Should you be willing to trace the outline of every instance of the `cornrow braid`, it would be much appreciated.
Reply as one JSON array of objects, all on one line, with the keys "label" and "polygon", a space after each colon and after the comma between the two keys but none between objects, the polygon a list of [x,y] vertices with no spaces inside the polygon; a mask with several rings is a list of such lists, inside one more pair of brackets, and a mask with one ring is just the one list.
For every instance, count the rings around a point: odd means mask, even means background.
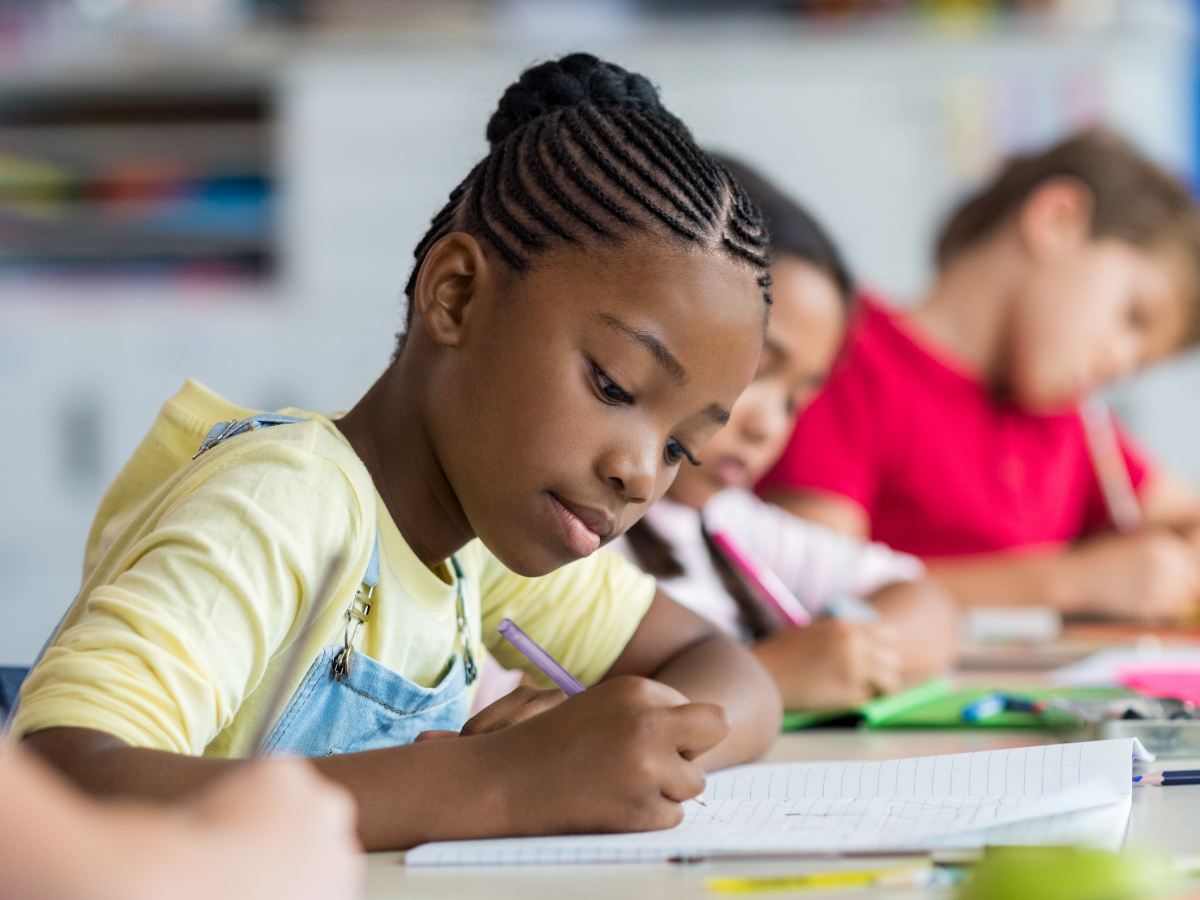
[{"label": "cornrow braid", "polygon": [[592,107],[584,107],[581,111],[589,121],[607,152],[611,153],[621,165],[633,170],[682,215],[698,228],[704,228],[703,214],[697,211],[697,207],[703,207],[703,199],[694,194],[682,197],[673,189],[674,185],[665,185],[652,178],[645,171],[641,160],[631,154],[612,133],[610,123],[597,115]]},{"label": "cornrow braid", "polygon": [[451,194],[416,247],[414,268],[406,287],[410,311],[417,275],[430,247],[451,231],[466,231],[485,241],[513,270],[524,271],[551,246],[592,240],[615,241],[631,230],[649,231],[667,240],[713,249],[752,269],[765,303],[770,304],[769,239],[764,219],[749,196],[723,166],[698,147],[685,125],[662,106],[656,88],[645,78],[586,54],[574,54],[530,68],[505,93],[486,130],[492,150]]}]

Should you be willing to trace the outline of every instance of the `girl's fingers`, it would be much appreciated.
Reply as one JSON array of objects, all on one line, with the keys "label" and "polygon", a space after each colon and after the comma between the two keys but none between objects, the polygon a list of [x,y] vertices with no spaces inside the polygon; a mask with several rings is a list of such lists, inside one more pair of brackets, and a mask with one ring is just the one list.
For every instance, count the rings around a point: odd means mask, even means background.
[{"label": "girl's fingers", "polygon": [[728,735],[730,728],[726,715],[722,707],[709,703],[690,703],[664,711],[670,720],[675,745],[681,755],[689,759],[699,755],[717,745]]}]

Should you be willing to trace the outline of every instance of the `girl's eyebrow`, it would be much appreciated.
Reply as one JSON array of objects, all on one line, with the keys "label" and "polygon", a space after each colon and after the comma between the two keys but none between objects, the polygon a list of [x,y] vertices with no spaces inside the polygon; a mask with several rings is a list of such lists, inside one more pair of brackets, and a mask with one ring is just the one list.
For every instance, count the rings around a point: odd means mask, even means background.
[{"label": "girl's eyebrow", "polygon": [[655,360],[678,384],[684,384],[689,380],[686,371],[677,359],[660,339],[650,333],[633,327],[614,316],[600,312],[599,317],[604,324],[649,349]]},{"label": "girl's eyebrow", "polygon": [[715,403],[711,403],[704,409],[703,414],[714,421],[719,425],[723,426],[727,424],[730,418],[730,410]]},{"label": "girl's eyebrow", "polygon": [[[603,323],[629,338],[641,344],[650,350],[656,362],[669,373],[679,385],[687,384],[688,376],[683,367],[662,341],[650,333],[634,328],[616,317],[605,313],[600,313],[599,317]],[[731,414],[729,409],[717,403],[711,403],[701,413],[721,426],[727,425]]]}]

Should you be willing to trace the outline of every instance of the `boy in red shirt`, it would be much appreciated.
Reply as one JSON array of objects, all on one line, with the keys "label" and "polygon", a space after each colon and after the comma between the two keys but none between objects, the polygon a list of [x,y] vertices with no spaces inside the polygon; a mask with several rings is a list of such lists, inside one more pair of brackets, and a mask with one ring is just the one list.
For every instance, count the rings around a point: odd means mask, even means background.
[{"label": "boy in red shirt", "polygon": [[1078,405],[1089,394],[1196,341],[1200,316],[1200,214],[1185,187],[1110,132],[1090,129],[1036,155],[1011,160],[992,183],[952,215],[938,243],[939,277],[920,303],[900,313],[869,300],[863,304],[838,368],[823,393],[800,420],[788,449],[759,490],[791,511],[930,559],[933,572],[965,603],[1050,605],[1066,611],[1167,618],[1186,613],[1200,596],[1200,495],[1175,476],[1153,467],[1125,435],[1118,432],[1120,449],[1146,523],[1136,533],[1115,535],[1091,458]]}]

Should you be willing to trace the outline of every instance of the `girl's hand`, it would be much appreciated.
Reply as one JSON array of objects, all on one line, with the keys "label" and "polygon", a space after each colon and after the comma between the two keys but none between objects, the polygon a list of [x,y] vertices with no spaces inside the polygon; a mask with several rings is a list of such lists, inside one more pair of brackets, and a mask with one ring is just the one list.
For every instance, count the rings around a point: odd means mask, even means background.
[{"label": "girl's hand", "polygon": [[567,696],[559,689],[544,690],[522,684],[507,695],[486,707],[468,720],[460,732],[449,730],[426,731],[416,737],[414,743],[458,737],[485,734],[504,729],[556,706]]},{"label": "girl's hand", "polygon": [[1129,535],[1106,535],[1089,540],[1071,551],[1074,573],[1087,587],[1088,604],[1075,611],[1154,621],[1177,619],[1195,612],[1200,595],[1200,548],[1188,537],[1164,528],[1148,529]]},{"label": "girl's hand", "polygon": [[480,735],[507,728],[555,707],[566,699],[566,695],[559,689],[542,689],[522,684],[507,695],[483,709],[466,722],[461,732],[463,736]]},{"label": "girl's hand", "polygon": [[754,652],[775,679],[788,709],[831,710],[855,707],[873,698],[896,691],[901,687],[903,663],[892,628],[883,623],[822,619],[805,628],[788,630],[764,639],[755,645]]},{"label": "girl's hand", "polygon": [[640,831],[673,827],[683,818],[682,803],[702,793],[706,773],[693,759],[723,741],[730,730],[723,709],[713,704],[691,703],[675,689],[642,677],[624,676],[610,679],[574,697],[548,706],[542,713],[478,740],[489,743],[488,756],[506,781],[505,805],[512,817],[507,834],[534,834],[595,831]]}]

